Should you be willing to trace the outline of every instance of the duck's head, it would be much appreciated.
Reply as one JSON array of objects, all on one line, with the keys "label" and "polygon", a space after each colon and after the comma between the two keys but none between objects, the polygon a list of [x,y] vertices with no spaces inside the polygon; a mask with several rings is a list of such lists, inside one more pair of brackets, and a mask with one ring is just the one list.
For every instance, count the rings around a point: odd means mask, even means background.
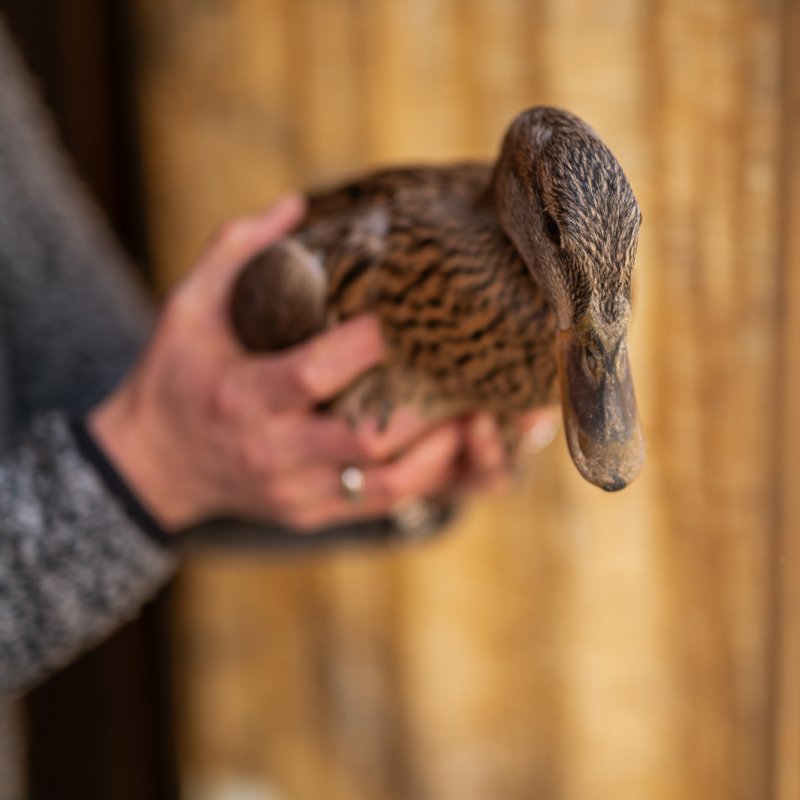
[{"label": "duck's head", "polygon": [[543,290],[558,322],[557,356],[565,429],[572,459],[585,479],[609,492],[624,488],[642,469],[644,452],[626,344],[631,308],[631,277],[641,219],[640,208],[618,162],[592,129],[572,114],[555,108],[537,107],[519,114],[507,132],[493,182],[494,199],[503,227]]}]

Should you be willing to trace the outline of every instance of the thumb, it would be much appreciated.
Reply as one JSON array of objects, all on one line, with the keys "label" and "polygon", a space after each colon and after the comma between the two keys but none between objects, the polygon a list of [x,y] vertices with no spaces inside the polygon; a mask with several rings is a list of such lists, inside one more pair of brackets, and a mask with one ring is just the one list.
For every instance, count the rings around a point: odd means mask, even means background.
[{"label": "thumb", "polygon": [[385,357],[385,347],[378,318],[370,314],[354,318],[316,336],[301,344],[282,352],[263,357],[249,358],[242,366],[243,374],[248,372],[250,385],[258,386],[259,394],[266,398],[271,410],[280,412],[295,409],[312,407],[333,397],[368,369],[376,365]]}]

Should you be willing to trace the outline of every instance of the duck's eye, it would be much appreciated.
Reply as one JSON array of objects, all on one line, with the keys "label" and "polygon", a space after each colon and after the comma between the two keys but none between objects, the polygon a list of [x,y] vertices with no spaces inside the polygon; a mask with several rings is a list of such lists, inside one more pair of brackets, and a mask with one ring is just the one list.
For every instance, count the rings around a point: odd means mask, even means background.
[{"label": "duck's eye", "polygon": [[550,213],[545,212],[544,219],[545,231],[548,237],[557,247],[561,247],[561,232],[558,224]]}]

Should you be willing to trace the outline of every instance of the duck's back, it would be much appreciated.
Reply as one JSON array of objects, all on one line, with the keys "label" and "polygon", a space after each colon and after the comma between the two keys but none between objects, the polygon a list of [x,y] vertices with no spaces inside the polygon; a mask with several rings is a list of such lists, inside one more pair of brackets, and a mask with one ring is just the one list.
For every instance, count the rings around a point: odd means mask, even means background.
[{"label": "duck's back", "polygon": [[349,213],[358,206],[378,204],[395,207],[410,198],[425,202],[425,198],[433,199],[447,196],[476,197],[484,191],[490,179],[491,169],[488,164],[476,162],[464,162],[446,166],[414,166],[382,169],[331,189],[312,192],[307,200],[309,204],[307,222],[311,224],[320,219],[327,219],[336,215]]}]

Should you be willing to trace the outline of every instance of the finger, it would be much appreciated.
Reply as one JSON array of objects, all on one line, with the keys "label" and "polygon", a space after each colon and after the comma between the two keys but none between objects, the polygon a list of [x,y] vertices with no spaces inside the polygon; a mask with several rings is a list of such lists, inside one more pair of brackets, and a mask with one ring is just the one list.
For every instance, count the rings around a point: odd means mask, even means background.
[{"label": "finger", "polygon": [[325,467],[310,466],[282,476],[271,483],[264,493],[265,510],[268,516],[290,526],[303,530],[326,527],[345,520],[351,521],[365,518],[385,516],[393,505],[387,498],[365,490],[364,495],[356,501],[346,499],[343,495],[341,483],[341,471],[329,465]]},{"label": "finger", "polygon": [[399,409],[392,416],[386,429],[379,431],[375,420],[366,420],[355,428],[343,419],[330,414],[310,414],[306,412],[290,412],[276,416],[274,424],[264,430],[264,447],[280,454],[279,463],[281,471],[294,470],[312,464],[335,464],[374,465],[393,459],[409,447],[433,427],[430,422],[405,409]]},{"label": "finger", "polygon": [[290,524],[303,528],[319,527],[348,519],[360,519],[386,515],[398,502],[411,497],[439,495],[454,482],[456,473],[455,461],[459,451],[461,434],[453,424],[441,427],[426,437],[404,456],[392,464],[364,469],[364,490],[362,496],[355,502],[344,496],[341,485],[341,471],[337,468],[309,467],[282,477],[273,482],[269,489],[268,503],[277,510],[280,518]]},{"label": "finger", "polygon": [[249,359],[249,368],[256,371],[254,379],[260,386],[268,407],[274,411],[309,408],[333,397],[360,375],[380,362],[384,355],[384,346],[378,320],[374,315],[365,315],[346,322],[307,341],[283,353]]},{"label": "finger", "polygon": [[[284,521],[300,533],[314,533],[334,525],[349,524],[360,521],[384,519],[392,513],[394,504],[388,504],[385,500],[372,499],[356,504],[346,502],[336,499],[327,502],[323,502],[296,512]],[[450,477],[450,483],[455,478]]]},{"label": "finger", "polygon": [[421,416],[410,409],[401,407],[393,412],[385,428],[381,429],[376,419],[370,417],[361,422],[356,431],[362,455],[362,461],[366,463],[386,461],[397,456],[441,425],[441,422],[434,422]]},{"label": "finger", "polygon": [[209,302],[209,298],[217,298],[218,302],[226,303],[230,284],[243,265],[257,253],[286,234],[300,222],[305,211],[305,199],[297,193],[286,196],[264,211],[237,219],[225,226],[214,238],[199,262],[192,276],[197,291]]},{"label": "finger", "polygon": [[450,495],[454,498],[462,498],[466,495],[481,492],[494,491],[506,488],[511,484],[511,474],[506,466],[502,468],[494,470],[477,470],[473,468],[464,468],[457,477]]},{"label": "finger", "polygon": [[481,491],[498,489],[507,483],[509,470],[509,454],[503,440],[497,423],[494,417],[485,413],[480,413],[465,421],[464,446],[461,462],[462,468],[454,488],[455,495],[462,495],[467,492]]},{"label": "finger", "polygon": [[506,466],[507,456],[496,420],[489,413],[478,413],[466,425],[465,446],[465,459],[469,471],[477,474],[498,472]]},{"label": "finger", "polygon": [[521,448],[521,455],[532,455],[544,449],[554,440],[559,430],[561,422],[561,413],[557,406],[551,406],[526,413],[518,420],[519,428],[522,433]]},{"label": "finger", "polygon": [[364,493],[390,505],[405,499],[421,496],[434,496],[444,489],[451,477],[461,450],[462,436],[461,426],[455,423],[448,423],[434,430],[413,446],[402,456],[395,461],[386,465],[365,470],[366,485]]}]

